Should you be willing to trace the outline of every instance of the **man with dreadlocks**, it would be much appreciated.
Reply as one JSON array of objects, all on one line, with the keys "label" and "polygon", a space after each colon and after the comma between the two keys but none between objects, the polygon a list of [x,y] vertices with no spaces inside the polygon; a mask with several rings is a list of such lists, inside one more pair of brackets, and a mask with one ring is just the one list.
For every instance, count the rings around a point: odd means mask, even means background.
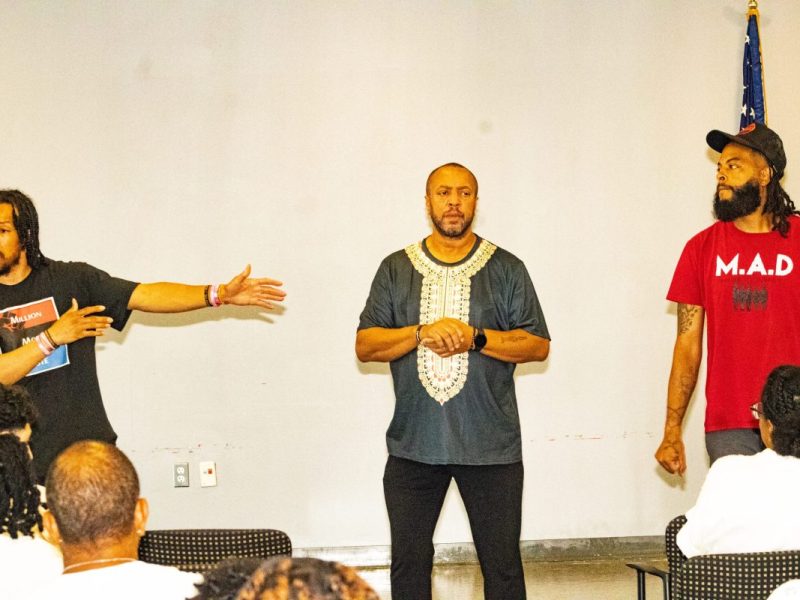
[{"label": "man with dreadlocks", "polygon": [[170,283],[137,283],[114,277],[86,263],[57,261],[46,258],[40,250],[38,215],[31,199],[17,190],[0,190],[0,358],[0,383],[19,383],[28,389],[39,411],[40,417],[31,441],[37,475],[42,479],[55,455],[75,441],[90,438],[115,443],[116,435],[109,422],[101,398],[95,363],[95,339],[109,326],[121,331],[133,310],[160,313],[181,312],[225,304],[273,308],[273,302],[284,300],[285,293],[276,287],[282,282],[267,278],[249,278],[250,265],[226,284],[205,286]]},{"label": "man with dreadlocks", "polygon": [[759,398],[759,387],[776,365],[787,363],[800,364],[800,223],[793,203],[780,184],[787,163],[782,142],[777,134],[763,124],[752,124],[733,136],[714,129],[705,137],[710,148],[721,153],[717,164],[717,187],[713,209],[718,222],[693,237],[686,245],[676,269],[667,298],[677,304],[678,327],[668,388],[666,421],[663,439],[654,456],[668,472],[681,474],[687,469],[681,425],[696,383],[702,355],[703,326],[706,318],[708,335],[707,404],[705,419],[706,446],[711,462],[722,456],[733,454],[755,454],[763,449],[757,422],[747,408]]}]

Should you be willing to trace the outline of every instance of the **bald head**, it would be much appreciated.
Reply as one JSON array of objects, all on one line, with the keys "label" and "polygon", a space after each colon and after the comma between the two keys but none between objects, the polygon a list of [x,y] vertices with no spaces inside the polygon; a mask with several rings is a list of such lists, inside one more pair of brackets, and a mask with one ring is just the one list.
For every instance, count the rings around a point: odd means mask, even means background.
[{"label": "bald head", "polygon": [[426,181],[426,197],[430,197],[430,186],[433,179],[440,171],[447,169],[456,169],[465,171],[471,179],[474,185],[474,192],[476,197],[478,194],[478,183],[476,178],[472,172],[466,167],[458,163],[448,163],[441,165],[433,170],[429,175]]},{"label": "bald head", "polygon": [[134,528],[134,513],[139,495],[139,480],[132,463],[120,450],[111,444],[95,441],[82,441],[74,444],[61,453],[50,467],[46,483],[48,507],[55,519],[63,543],[76,545],[93,544],[103,541],[120,539],[130,534]]}]

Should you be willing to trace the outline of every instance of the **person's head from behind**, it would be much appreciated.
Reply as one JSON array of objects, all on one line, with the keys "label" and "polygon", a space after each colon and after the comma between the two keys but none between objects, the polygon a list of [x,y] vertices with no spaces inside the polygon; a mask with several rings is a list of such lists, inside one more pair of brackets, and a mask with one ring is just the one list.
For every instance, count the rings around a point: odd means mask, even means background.
[{"label": "person's head from behind", "polygon": [[1,433],[0,438],[0,535],[7,534],[12,538],[20,536],[32,536],[35,530],[41,530],[42,522],[39,510],[40,495],[33,472],[29,450],[26,443],[22,442],[17,436],[10,433]]},{"label": "person's head from behind", "polygon": [[246,558],[232,557],[219,562],[213,569],[204,574],[203,581],[196,585],[198,592],[193,600],[235,600],[239,591],[248,580],[253,572],[264,562],[264,558]]},{"label": "person's head from behind", "polygon": [[236,596],[236,600],[380,600],[375,592],[353,569],[338,563],[309,558],[276,557],[263,562],[253,573],[248,581]]},{"label": "person's head from behind", "polygon": [[148,513],[147,501],[139,497],[139,480],[131,461],[116,446],[98,441],[81,441],[72,445],[62,452],[51,465],[46,480],[49,510],[44,513],[44,526],[51,542],[60,545],[67,564],[71,549],[86,554],[105,552],[111,546],[136,558],[139,538],[143,535]]},{"label": "person's head from behind", "polygon": [[766,446],[775,450],[778,454],[800,458],[800,366],[782,365],[772,370],[767,379],[763,389],[761,402],[753,407],[758,416],[762,438]]},{"label": "person's head from behind", "polygon": [[38,417],[38,413],[27,391],[19,386],[8,386],[0,383],[0,434],[8,433],[16,436],[25,444],[29,443],[33,425]]}]

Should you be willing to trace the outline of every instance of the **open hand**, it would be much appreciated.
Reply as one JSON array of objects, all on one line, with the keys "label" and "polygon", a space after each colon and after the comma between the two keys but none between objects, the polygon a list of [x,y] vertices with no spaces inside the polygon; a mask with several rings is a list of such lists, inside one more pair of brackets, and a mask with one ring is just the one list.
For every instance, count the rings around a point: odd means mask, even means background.
[{"label": "open hand", "polygon": [[230,304],[244,306],[258,306],[270,309],[275,307],[273,302],[281,302],[287,294],[277,287],[284,284],[280,281],[268,278],[249,278],[251,268],[249,263],[245,269],[228,283],[220,286],[220,298],[224,304]]},{"label": "open hand", "polygon": [[53,341],[58,345],[68,344],[85,337],[96,337],[104,335],[104,330],[110,326],[113,321],[110,317],[94,315],[105,310],[104,306],[98,305],[79,308],[77,302],[73,297],[71,308],[62,315],[48,330]]}]

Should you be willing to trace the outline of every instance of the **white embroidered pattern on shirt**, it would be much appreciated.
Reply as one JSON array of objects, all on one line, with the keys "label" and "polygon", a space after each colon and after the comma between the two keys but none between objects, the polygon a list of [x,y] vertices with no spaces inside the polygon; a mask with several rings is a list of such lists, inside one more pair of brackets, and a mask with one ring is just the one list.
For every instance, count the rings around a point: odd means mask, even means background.
[{"label": "white embroidered pattern on shirt", "polygon": [[[426,325],[445,317],[455,318],[464,322],[469,322],[471,277],[485,266],[496,250],[496,246],[483,239],[478,248],[468,260],[461,264],[451,267],[437,264],[424,253],[420,241],[405,248],[406,253],[413,266],[423,277],[420,302],[420,324]],[[419,380],[431,397],[442,405],[461,391],[466,381],[468,372],[469,352],[464,352],[444,359],[421,344],[418,348],[417,364]]]}]

